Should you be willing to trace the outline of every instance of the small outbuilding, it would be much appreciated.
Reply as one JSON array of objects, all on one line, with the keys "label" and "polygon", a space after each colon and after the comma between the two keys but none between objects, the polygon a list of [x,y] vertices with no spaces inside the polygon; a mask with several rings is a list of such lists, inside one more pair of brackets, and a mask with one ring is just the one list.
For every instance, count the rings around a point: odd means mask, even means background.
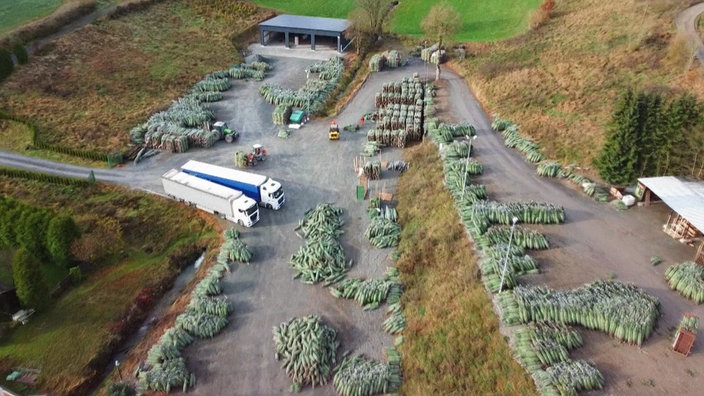
[{"label": "small outbuilding", "polygon": [[260,45],[265,45],[278,40],[283,36],[283,43],[286,48],[291,48],[293,38],[293,45],[299,45],[302,43],[310,43],[311,49],[316,50],[316,41],[321,40],[326,40],[335,46],[338,52],[342,53],[347,43],[344,37],[344,33],[350,26],[350,22],[344,19],[304,16],[284,14],[274,17],[259,24],[260,40]]},{"label": "small outbuilding", "polygon": [[660,201],[669,207],[672,211],[667,221],[663,226],[663,230],[669,235],[684,242],[694,245],[698,243],[699,245],[695,258],[696,263],[704,264],[704,182],[698,181],[685,181],[673,176],[638,178],[638,190],[637,195],[644,200],[646,206]]}]

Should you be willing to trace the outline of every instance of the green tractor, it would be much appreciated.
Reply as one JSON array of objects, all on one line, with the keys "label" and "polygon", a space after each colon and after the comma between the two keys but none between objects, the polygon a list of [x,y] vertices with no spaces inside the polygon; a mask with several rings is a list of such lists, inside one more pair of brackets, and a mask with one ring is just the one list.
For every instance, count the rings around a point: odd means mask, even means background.
[{"label": "green tractor", "polygon": [[217,131],[219,133],[218,140],[223,139],[228,143],[232,143],[235,140],[239,138],[239,132],[235,130],[228,127],[227,122],[219,121],[213,124],[213,131]]}]

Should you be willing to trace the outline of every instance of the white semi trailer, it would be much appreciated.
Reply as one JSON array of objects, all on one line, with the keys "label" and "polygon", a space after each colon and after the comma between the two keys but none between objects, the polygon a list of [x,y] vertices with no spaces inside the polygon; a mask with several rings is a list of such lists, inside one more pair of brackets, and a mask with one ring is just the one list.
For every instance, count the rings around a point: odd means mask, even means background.
[{"label": "white semi trailer", "polygon": [[194,160],[190,160],[181,167],[181,171],[198,177],[239,191],[258,202],[260,206],[276,210],[280,209],[285,202],[285,197],[283,189],[280,183],[266,176],[240,170],[223,167]]},{"label": "white semi trailer", "polygon": [[171,169],[161,177],[163,187],[167,195],[176,200],[187,203],[205,211],[212,213],[230,221],[235,222],[243,226],[250,227],[259,221],[259,208],[256,201],[246,196],[242,192],[187,174],[176,169]]}]

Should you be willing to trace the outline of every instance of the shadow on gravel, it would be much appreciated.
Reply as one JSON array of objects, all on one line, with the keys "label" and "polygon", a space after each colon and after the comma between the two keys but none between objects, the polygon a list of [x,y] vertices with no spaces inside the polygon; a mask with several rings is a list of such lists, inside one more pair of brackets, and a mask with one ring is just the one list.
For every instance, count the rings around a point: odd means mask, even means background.
[{"label": "shadow on gravel", "polygon": [[228,291],[227,295],[228,294],[235,294],[235,295],[240,293],[247,292],[253,289],[255,285],[255,282],[249,281],[228,281],[227,279],[223,282],[223,286],[227,287]]},{"label": "shadow on gravel", "polygon": [[230,318],[230,322],[227,327],[227,332],[229,333],[236,332],[244,323],[246,319],[245,315],[249,314],[254,312],[253,305],[245,301],[234,301],[230,300],[232,301],[233,313]]},{"label": "shadow on gravel", "polygon": [[[262,242],[258,244],[254,243],[252,244],[248,243],[248,247],[250,248],[253,253],[252,262],[253,263],[249,265],[257,265],[262,262],[267,262],[277,257],[278,253],[277,251],[270,248],[270,245],[266,244],[265,238],[256,238],[258,239],[255,241]],[[239,289],[234,289],[238,292],[239,292]]]}]

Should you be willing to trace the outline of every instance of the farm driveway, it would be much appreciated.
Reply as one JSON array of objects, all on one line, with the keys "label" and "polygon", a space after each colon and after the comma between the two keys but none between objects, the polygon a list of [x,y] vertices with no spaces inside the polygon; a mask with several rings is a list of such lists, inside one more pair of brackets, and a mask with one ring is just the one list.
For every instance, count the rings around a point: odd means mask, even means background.
[{"label": "farm driveway", "polygon": [[[235,266],[232,273],[227,275],[223,283],[224,292],[235,305],[231,324],[218,336],[211,341],[197,343],[186,351],[190,367],[194,369],[199,380],[198,386],[191,393],[201,395],[271,395],[287,393],[290,381],[274,357],[272,327],[295,316],[317,314],[338,331],[341,342],[341,351],[349,350],[382,360],[383,347],[392,345],[391,338],[381,331],[384,309],[366,312],[354,302],[334,299],[323,286],[311,286],[292,279],[293,272],[288,265],[289,258],[305,242],[294,233],[294,229],[306,210],[324,202],[332,202],[345,209],[343,243],[348,258],[355,261],[351,275],[380,276],[388,263],[388,251],[371,248],[362,235],[367,224],[366,203],[355,200],[356,177],[353,168],[353,158],[359,153],[366,138],[364,132],[341,132],[340,142],[329,141],[326,135],[330,120],[312,121],[283,141],[276,137],[278,129],[271,124],[271,107],[257,94],[258,82],[238,82],[234,90],[226,92],[226,100],[218,104],[217,115],[244,132],[236,147],[249,147],[256,142],[262,143],[271,155],[267,161],[253,170],[269,175],[283,183],[287,202],[281,211],[262,210],[260,223],[243,233],[243,239],[253,249],[255,257],[252,264]],[[364,113],[373,109],[374,94],[385,81],[409,75],[416,67],[373,76],[337,119],[341,126],[356,122]],[[266,81],[292,88],[302,85],[306,78],[304,70],[313,61],[291,58],[273,58],[274,73]],[[208,161],[231,166],[233,149]],[[331,384],[314,390],[305,390],[304,394],[334,394]],[[390,177],[379,182],[378,187],[394,188],[395,178]],[[401,156],[400,150],[383,155],[386,160]]]},{"label": "farm driveway", "polygon": [[[217,108],[218,118],[243,131],[241,140],[233,145],[219,143],[210,150],[192,150],[182,155],[162,154],[136,165],[130,164],[116,170],[96,170],[96,178],[161,193],[159,174],[192,158],[232,167],[233,151],[246,149],[254,143],[263,143],[271,157],[255,170],[283,182],[288,202],[280,212],[262,210],[260,223],[243,233],[244,241],[252,247],[256,257],[251,265],[236,266],[224,281],[224,291],[235,305],[230,325],[215,339],[197,343],[186,350],[189,364],[200,380],[193,394],[268,395],[287,393],[289,381],[274,359],[271,330],[277,324],[298,315],[318,314],[340,332],[342,348],[381,359],[382,346],[390,344],[390,338],[380,331],[384,311],[364,312],[354,302],[334,300],[323,287],[305,285],[292,279],[287,259],[304,243],[292,232],[305,210],[321,202],[333,202],[346,209],[343,241],[348,257],[356,261],[351,273],[375,277],[384,271],[387,252],[369,248],[362,236],[366,223],[365,204],[354,201],[353,157],[359,152],[365,134],[342,132],[340,142],[328,142],[326,134],[329,120],[314,121],[293,132],[288,141],[276,138],[277,128],[271,124],[271,107],[256,93],[260,83],[238,81]],[[667,265],[692,258],[694,252],[658,231],[667,213],[663,207],[635,208],[622,212],[597,203],[558,181],[537,177],[534,167],[503,145],[500,137],[490,131],[490,122],[463,79],[446,68],[439,96],[448,102],[448,115],[456,121],[469,121],[477,127],[479,137],[475,143],[477,156],[486,169],[479,181],[487,186],[491,199],[548,201],[566,207],[567,224],[541,227],[553,245],[551,250],[534,254],[541,264],[542,274],[523,279],[531,284],[545,284],[555,287],[574,287],[596,279],[613,277],[636,284],[661,299],[663,315],[656,333],[640,348],[622,345],[598,332],[583,331],[587,344],[572,356],[593,360],[606,376],[606,393],[627,394],[696,394],[704,385],[704,362],[703,348],[695,343],[693,354],[686,358],[670,352],[670,329],[676,325],[683,312],[692,312],[704,318],[704,310],[667,289],[662,274]],[[405,68],[373,74],[336,120],[341,125],[352,123],[373,107],[374,95],[385,81],[394,81],[418,71],[422,75],[428,71],[424,64],[414,63]],[[267,80],[293,88],[303,84],[309,60],[280,57],[272,58],[275,71]],[[0,164],[35,169],[43,167],[61,173],[87,175],[89,170],[0,152]],[[387,176],[373,186],[377,190],[395,188],[395,178]],[[655,254],[665,259],[665,264],[652,268],[648,259]],[[309,394],[333,394],[329,386],[303,392]],[[391,160],[400,156],[399,150],[386,151],[383,159]]]},{"label": "farm driveway", "polygon": [[[540,262],[541,274],[522,278],[526,283],[546,285],[559,288],[572,288],[597,279],[616,278],[640,286],[658,298],[662,304],[662,313],[657,330],[642,348],[621,344],[600,333],[585,330],[586,345],[572,356],[593,360],[607,378],[605,392],[609,394],[697,394],[704,384],[704,371],[698,375],[687,375],[687,369],[702,370],[694,367],[704,367],[704,356],[702,347],[695,345],[694,354],[685,358],[670,351],[670,329],[676,326],[684,312],[692,312],[704,318],[704,309],[690,302],[668,288],[663,278],[663,273],[667,265],[693,259],[694,249],[669,238],[659,229],[668,214],[665,207],[632,208],[627,211],[619,211],[608,205],[598,203],[558,181],[537,176],[534,166],[528,163],[516,152],[505,148],[501,135],[491,131],[489,120],[462,78],[445,70],[450,115],[458,121],[469,121],[477,127],[476,156],[484,166],[484,174],[478,180],[486,185],[490,198],[500,201],[526,201],[531,200],[559,204],[565,208],[567,221],[562,225],[536,227],[546,234],[551,244],[552,249],[532,255]],[[666,262],[656,267],[650,266],[650,258],[653,254],[662,257]],[[647,381],[652,378],[654,385]]]},{"label": "farm driveway", "polygon": [[684,35],[690,43],[691,48],[694,52],[694,55],[704,67],[704,44],[702,41],[696,26],[699,15],[704,12],[704,3],[699,3],[682,11],[675,19],[675,24],[680,33]]}]

